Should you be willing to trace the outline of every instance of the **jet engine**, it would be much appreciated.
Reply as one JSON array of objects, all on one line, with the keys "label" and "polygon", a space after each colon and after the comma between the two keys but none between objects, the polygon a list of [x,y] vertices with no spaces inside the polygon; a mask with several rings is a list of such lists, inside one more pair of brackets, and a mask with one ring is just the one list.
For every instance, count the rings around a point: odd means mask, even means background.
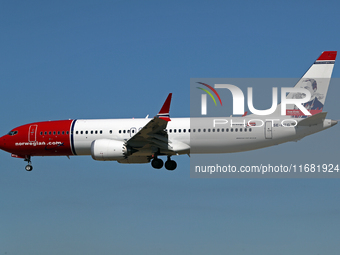
[{"label": "jet engine", "polygon": [[122,141],[113,140],[109,139],[99,139],[94,141],[93,141],[91,145],[91,155],[94,160],[104,161],[108,161],[121,160],[127,157],[128,151],[126,146],[124,142]]}]

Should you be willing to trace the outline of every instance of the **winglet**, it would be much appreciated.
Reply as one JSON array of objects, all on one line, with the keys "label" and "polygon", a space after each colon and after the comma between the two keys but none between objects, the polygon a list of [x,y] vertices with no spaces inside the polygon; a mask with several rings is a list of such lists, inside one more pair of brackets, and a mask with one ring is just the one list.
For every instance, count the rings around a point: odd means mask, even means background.
[{"label": "winglet", "polygon": [[156,116],[157,117],[164,120],[169,121],[171,121],[169,114],[170,106],[172,96],[172,92],[171,94],[170,92],[162,107],[160,111]]}]

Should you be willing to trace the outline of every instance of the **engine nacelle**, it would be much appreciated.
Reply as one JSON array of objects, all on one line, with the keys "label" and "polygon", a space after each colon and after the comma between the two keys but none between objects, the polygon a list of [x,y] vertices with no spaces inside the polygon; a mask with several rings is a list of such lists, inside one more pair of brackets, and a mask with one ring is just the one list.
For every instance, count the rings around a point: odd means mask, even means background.
[{"label": "engine nacelle", "polygon": [[94,160],[105,161],[111,161],[124,159],[127,155],[127,149],[123,141],[112,140],[108,139],[99,139],[94,141],[93,141],[91,145],[91,155]]}]

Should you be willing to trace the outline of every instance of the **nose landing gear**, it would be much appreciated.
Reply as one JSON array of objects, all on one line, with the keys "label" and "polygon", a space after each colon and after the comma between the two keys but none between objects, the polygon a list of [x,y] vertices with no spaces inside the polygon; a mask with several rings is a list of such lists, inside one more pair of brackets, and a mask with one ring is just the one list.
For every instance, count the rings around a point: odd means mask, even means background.
[{"label": "nose landing gear", "polygon": [[32,171],[33,167],[31,164],[31,156],[26,156],[25,160],[23,160],[28,162],[28,165],[25,166],[26,171]]}]

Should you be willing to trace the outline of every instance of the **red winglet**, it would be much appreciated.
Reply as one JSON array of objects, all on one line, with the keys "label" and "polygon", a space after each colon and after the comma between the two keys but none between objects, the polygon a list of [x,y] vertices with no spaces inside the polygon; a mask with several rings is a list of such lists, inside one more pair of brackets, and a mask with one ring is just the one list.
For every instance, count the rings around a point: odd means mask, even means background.
[{"label": "red winglet", "polygon": [[335,61],[337,55],[337,51],[324,51],[317,60],[318,61],[324,61],[328,60],[329,61]]},{"label": "red winglet", "polygon": [[171,121],[169,115],[170,105],[172,96],[172,92],[171,94],[170,92],[162,107],[160,111],[157,115],[157,117],[163,119],[167,121]]}]

